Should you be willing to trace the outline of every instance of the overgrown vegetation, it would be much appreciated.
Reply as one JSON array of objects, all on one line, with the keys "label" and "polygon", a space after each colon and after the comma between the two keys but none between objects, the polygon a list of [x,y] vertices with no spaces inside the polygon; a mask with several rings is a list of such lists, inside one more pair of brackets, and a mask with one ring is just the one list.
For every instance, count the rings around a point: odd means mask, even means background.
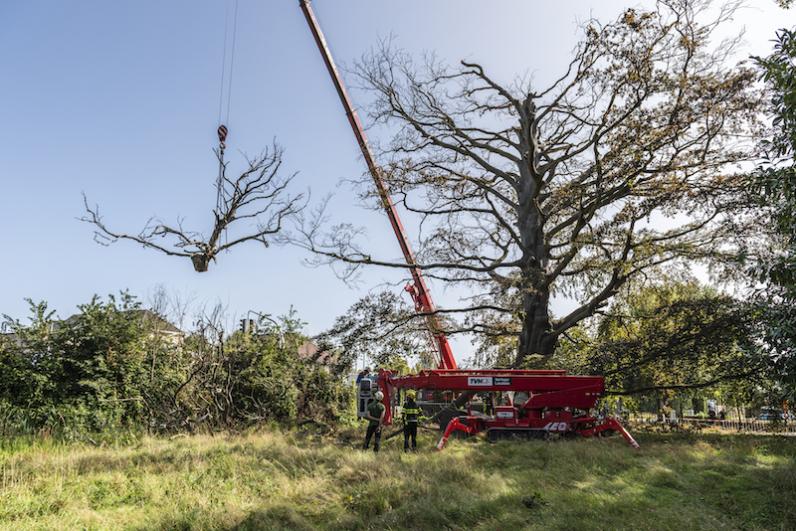
[{"label": "overgrown vegetation", "polygon": [[754,317],[748,308],[732,298],[693,282],[680,283],[665,283],[627,292],[621,296],[590,326],[584,326],[575,332],[557,360],[575,370],[596,372],[605,375],[611,388],[625,392],[652,390],[674,386],[700,385],[723,379],[746,378],[758,368],[759,357],[751,358],[756,352],[753,333]]},{"label": "overgrown vegetation", "polygon": [[184,335],[155,313],[143,310],[140,303],[127,293],[103,301],[96,297],[79,308],[79,313],[64,321],[57,320],[45,303],[31,303],[30,323],[8,320],[10,334],[0,337],[0,437],[36,433],[73,439],[125,432],[169,433],[179,431],[234,429],[262,422],[292,423],[298,420],[338,421],[350,414],[351,390],[342,377],[350,368],[343,356],[336,356],[321,365],[312,355],[299,356],[299,348],[310,339],[301,332],[304,324],[292,313],[254,334],[224,334],[218,312],[199,319],[193,331]]},{"label": "overgrown vegetation", "polygon": [[747,405],[779,404],[789,393],[765,345],[762,332],[764,312],[757,304],[739,300],[692,280],[682,281],[662,280],[645,287],[629,290],[617,297],[612,305],[595,318],[574,329],[552,358],[540,360],[543,367],[565,368],[577,374],[599,374],[605,376],[609,395],[625,396],[624,405],[636,405],[640,402],[657,403],[651,410],[663,411],[673,399],[687,400],[710,397],[719,398],[726,404]]},{"label": "overgrown vegetation", "polygon": [[573,441],[488,444],[480,440],[455,442],[442,453],[432,452],[429,435],[421,436],[421,452],[404,456],[398,441],[389,441],[380,455],[358,451],[344,433],[333,439],[290,433],[267,432],[242,436],[196,436],[172,440],[146,439],[134,446],[97,448],[83,445],[60,446],[43,443],[0,450],[0,527],[17,530],[47,528],[84,529],[473,529],[789,529],[796,526],[796,507],[792,502],[796,489],[796,447],[786,438],[715,435],[639,435],[641,450],[633,451],[619,438]]}]

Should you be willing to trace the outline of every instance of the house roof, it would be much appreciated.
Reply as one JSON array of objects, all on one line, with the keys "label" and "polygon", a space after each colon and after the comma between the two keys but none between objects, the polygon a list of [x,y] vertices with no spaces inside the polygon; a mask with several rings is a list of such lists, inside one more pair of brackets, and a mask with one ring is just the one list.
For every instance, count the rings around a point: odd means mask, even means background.
[{"label": "house roof", "polygon": [[[153,325],[160,333],[179,334],[183,335],[185,333],[166,319],[151,310],[145,309],[137,309],[133,310],[127,310],[125,313],[132,315],[144,322],[144,323]],[[75,314],[60,322],[63,324],[73,324],[80,318],[80,314]]]},{"label": "house roof", "polygon": [[337,362],[338,355],[329,350],[319,351],[319,347],[312,341],[305,341],[298,349],[297,353],[299,358],[306,361],[313,361],[325,365],[331,365]]},{"label": "house roof", "polygon": [[132,313],[137,314],[138,317],[148,323],[154,324],[160,332],[166,332],[178,334],[183,334],[185,333],[169,321],[151,310],[143,309],[132,310]]}]

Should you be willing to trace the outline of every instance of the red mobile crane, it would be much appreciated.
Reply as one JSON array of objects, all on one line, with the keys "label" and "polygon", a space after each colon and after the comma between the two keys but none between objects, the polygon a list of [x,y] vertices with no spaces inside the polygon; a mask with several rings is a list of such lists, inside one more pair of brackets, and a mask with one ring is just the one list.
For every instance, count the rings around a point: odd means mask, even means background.
[{"label": "red mobile crane", "polygon": [[309,0],[298,0],[345,111],[411,274],[412,280],[405,289],[412,295],[417,312],[425,316],[437,355],[437,370],[424,370],[415,375],[399,376],[380,369],[376,382],[383,393],[386,408],[385,423],[389,425],[392,420],[392,398],[399,389],[414,389],[483,392],[525,392],[529,397],[523,404],[515,405],[511,400],[495,408],[494,415],[478,414],[469,409],[467,414],[454,417],[447,424],[437,447],[442,450],[451,433],[458,432],[472,435],[485,431],[491,441],[508,437],[544,437],[552,434],[591,436],[618,432],[636,449],[639,445],[617,420],[609,417],[599,418],[587,414],[604,392],[604,379],[599,376],[569,376],[562,370],[481,369],[463,370],[458,369],[448,340],[439,323],[432,298],[417,262],[395,206],[389,194],[368,142],[361,123],[337,68]]}]

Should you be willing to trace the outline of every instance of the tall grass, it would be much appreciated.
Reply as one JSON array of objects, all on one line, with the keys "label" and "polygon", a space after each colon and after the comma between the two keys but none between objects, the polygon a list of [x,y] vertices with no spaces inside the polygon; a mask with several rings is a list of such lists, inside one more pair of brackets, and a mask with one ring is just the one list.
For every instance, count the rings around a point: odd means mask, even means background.
[{"label": "tall grass", "polygon": [[641,451],[633,451],[621,439],[488,444],[480,440],[455,441],[442,453],[433,452],[431,434],[421,437],[422,449],[416,454],[404,455],[397,440],[390,440],[379,455],[357,449],[359,432],[343,432],[333,437],[269,431],[235,436],[198,436],[170,439],[144,438],[135,443],[101,447],[38,441],[4,445],[0,450],[0,528],[7,529],[369,529],[796,529],[796,440],[776,437],[652,434],[640,436]]}]

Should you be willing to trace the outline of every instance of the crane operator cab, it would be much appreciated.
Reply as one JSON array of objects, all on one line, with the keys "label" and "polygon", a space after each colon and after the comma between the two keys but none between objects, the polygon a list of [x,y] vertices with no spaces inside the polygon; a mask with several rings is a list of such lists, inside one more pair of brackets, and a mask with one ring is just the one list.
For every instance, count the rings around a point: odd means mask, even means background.
[{"label": "crane operator cab", "polygon": [[367,374],[362,377],[357,385],[357,418],[363,418],[367,413],[367,408],[373,399],[375,394],[379,389],[377,382],[377,374]]}]

